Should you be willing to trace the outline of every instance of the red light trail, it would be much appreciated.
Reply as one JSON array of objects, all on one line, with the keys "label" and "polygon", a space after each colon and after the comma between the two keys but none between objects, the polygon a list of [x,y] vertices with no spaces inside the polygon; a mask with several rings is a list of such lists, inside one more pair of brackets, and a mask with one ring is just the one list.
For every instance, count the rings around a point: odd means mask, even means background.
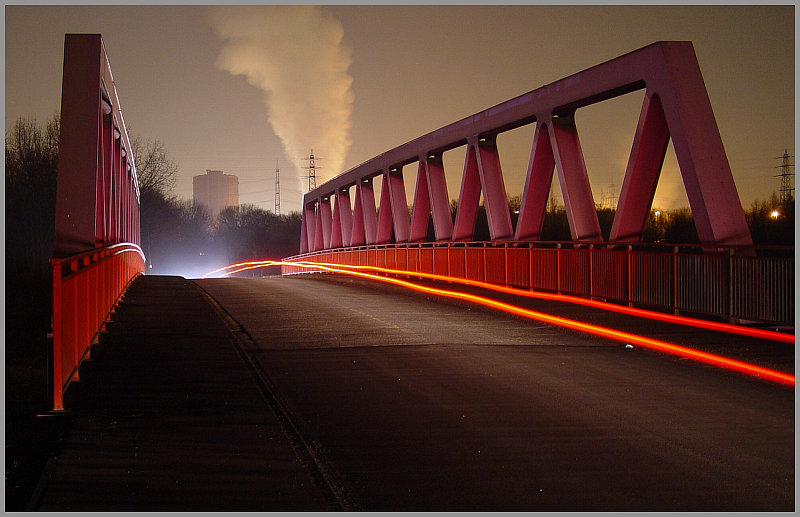
[{"label": "red light trail", "polygon": [[[707,364],[750,375],[793,387],[795,380],[794,375],[788,374],[730,358],[643,336],[531,310],[477,295],[416,284],[408,281],[344,268],[377,270],[394,274],[409,274],[437,280],[458,281],[469,285],[492,286],[493,290],[517,294],[516,291],[529,292],[511,288],[501,288],[480,282],[424,273],[408,272],[361,266],[346,266],[309,262],[288,262],[267,260],[241,263],[229,265],[206,274],[204,278],[218,273],[227,276],[243,271],[264,267],[283,265],[318,269],[335,273],[364,278],[405,287],[415,291],[453,299],[459,299],[530,319],[618,341],[632,344],[682,357],[688,358]],[[708,326],[702,325],[692,325],[714,330],[721,330],[725,327],[735,327],[732,325],[717,324]],[[683,320],[698,321],[683,317],[673,317],[666,321],[684,324]],[[591,305],[601,308],[611,305],[599,301]],[[620,311],[635,315],[639,312],[651,312],[638,310]],[[560,295],[547,295],[548,299],[560,300]],[[783,335],[775,332],[762,331],[770,334]]]},{"label": "red light trail", "polygon": [[[795,342],[795,335],[722,323],[663,313],[568,295],[533,291],[463,278],[419,272],[383,268],[375,266],[362,266],[315,262],[288,262],[266,261],[273,265],[291,265],[310,268],[320,266],[332,268],[375,271],[387,274],[416,277],[472,286],[513,295],[584,305],[610,311],[671,323],[742,335],[792,344]],[[225,273],[225,276],[246,270],[265,266],[265,261],[259,261],[229,265],[211,272],[207,276],[220,272],[228,268],[243,266],[250,266]]]}]

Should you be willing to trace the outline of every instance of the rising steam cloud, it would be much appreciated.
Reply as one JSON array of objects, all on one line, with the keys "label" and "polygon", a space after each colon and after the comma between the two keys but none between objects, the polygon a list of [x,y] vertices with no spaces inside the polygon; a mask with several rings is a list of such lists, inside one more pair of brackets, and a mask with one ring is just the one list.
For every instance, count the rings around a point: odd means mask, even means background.
[{"label": "rising steam cloud", "polygon": [[245,76],[250,84],[264,91],[269,122],[281,141],[286,154],[297,168],[308,166],[303,160],[313,148],[316,156],[323,158],[324,176],[331,177],[341,172],[350,144],[351,115],[353,103],[352,78],[347,71],[352,61],[350,51],[342,42],[343,29],[340,23],[317,6],[301,5],[297,6],[247,6],[210,8],[210,21],[223,46],[216,63],[217,67],[232,74]]}]

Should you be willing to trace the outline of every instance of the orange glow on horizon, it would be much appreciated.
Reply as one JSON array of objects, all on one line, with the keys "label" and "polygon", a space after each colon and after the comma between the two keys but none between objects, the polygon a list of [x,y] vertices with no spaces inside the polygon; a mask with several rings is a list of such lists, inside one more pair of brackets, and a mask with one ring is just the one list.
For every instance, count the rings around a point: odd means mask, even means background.
[{"label": "orange glow on horizon", "polygon": [[[701,351],[668,342],[613,329],[539,312],[483,297],[461,292],[420,285],[404,280],[341,268],[346,267],[376,269],[369,266],[344,266],[310,262],[289,262],[268,260],[232,264],[208,273],[203,278],[222,272],[222,277],[242,271],[264,267],[283,265],[317,269],[389,283],[421,292],[454,299],[460,299],[523,317],[563,327],[622,342],[634,344],[650,349],[663,352],[765,379],[785,385],[793,387],[795,380],[793,375],[773,370],[722,356]],[[412,272],[407,273],[434,279],[447,279],[454,278]],[[509,292],[521,291],[509,287],[495,290],[511,289]],[[476,285],[482,286],[483,282],[478,281]]]}]

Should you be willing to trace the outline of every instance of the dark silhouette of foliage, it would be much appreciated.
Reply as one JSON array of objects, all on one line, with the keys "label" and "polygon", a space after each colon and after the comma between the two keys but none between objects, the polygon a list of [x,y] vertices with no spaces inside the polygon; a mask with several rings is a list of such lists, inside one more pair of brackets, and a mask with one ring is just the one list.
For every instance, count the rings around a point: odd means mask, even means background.
[{"label": "dark silhouette of foliage", "polygon": [[596,210],[601,230],[601,234],[604,241],[608,240],[613,222],[616,212],[616,210],[612,208],[599,208]]},{"label": "dark silhouette of foliage", "polygon": [[680,244],[689,243],[698,243],[699,240],[691,212],[688,208],[670,211],[664,230],[664,241],[668,243],[676,243]]},{"label": "dark silhouette of foliage", "polygon": [[770,200],[754,202],[746,214],[749,227],[755,244],[790,246],[794,245],[794,199],[785,205],[781,204],[777,195],[773,194]]},{"label": "dark silhouette of foliage", "polygon": [[6,205],[5,223],[6,237],[5,271],[6,305],[6,415],[48,409],[46,363],[48,352],[47,333],[50,327],[52,285],[49,261],[53,251],[53,242],[59,130],[60,117],[56,113],[43,130],[34,119],[20,118],[6,135],[5,169]]},{"label": "dark silhouette of foliage", "polygon": [[300,214],[296,212],[280,216],[250,204],[245,204],[238,207],[228,207],[221,212],[218,218],[218,226],[214,234],[214,241],[218,248],[226,250],[228,262],[234,262],[257,259],[278,259],[297,254],[299,250],[300,226]]}]

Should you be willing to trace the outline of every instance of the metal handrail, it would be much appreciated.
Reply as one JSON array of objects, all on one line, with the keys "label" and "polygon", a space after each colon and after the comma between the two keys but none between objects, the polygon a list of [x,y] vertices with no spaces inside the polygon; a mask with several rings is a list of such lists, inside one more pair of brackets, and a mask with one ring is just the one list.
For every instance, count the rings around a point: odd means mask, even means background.
[{"label": "metal handrail", "polygon": [[[421,271],[528,289],[566,294],[665,311],[716,318],[731,322],[752,322],[794,326],[794,248],[778,246],[705,246],[701,244],[664,244],[658,243],[626,244],[614,247],[613,243],[557,242],[505,242],[460,242],[379,244],[310,252],[285,259],[289,261],[309,261],[389,267],[400,270]],[[284,274],[310,272],[285,266]],[[762,256],[765,252],[780,253],[780,257]]]}]

